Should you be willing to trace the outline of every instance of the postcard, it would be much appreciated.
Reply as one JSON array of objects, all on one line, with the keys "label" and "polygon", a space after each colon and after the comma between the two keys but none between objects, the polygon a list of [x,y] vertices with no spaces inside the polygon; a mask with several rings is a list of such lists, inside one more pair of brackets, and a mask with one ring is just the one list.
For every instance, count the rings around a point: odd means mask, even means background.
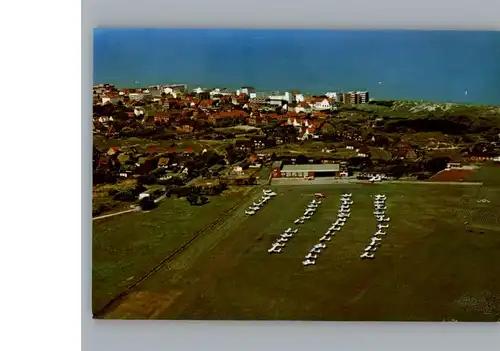
[{"label": "postcard", "polygon": [[500,137],[500,33],[480,31],[165,29],[94,29],[93,119],[92,304],[94,319],[372,321],[426,321],[491,322],[500,321]]}]

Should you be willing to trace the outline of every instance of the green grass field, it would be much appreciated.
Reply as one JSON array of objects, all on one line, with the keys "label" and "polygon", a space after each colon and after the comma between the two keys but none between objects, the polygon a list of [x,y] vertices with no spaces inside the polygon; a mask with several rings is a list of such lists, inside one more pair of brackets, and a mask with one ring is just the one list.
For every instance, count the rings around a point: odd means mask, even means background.
[{"label": "green grass field", "polygon": [[159,207],[149,212],[141,212],[122,215],[93,221],[93,312],[97,311],[118,294],[141,277],[190,239],[198,232],[214,221],[214,219],[224,213],[237,203],[249,188],[242,188],[238,191],[230,192],[222,196],[210,197],[210,203],[204,206],[190,206],[184,197],[180,199],[174,197],[165,199],[160,203]]},{"label": "green grass field", "polygon": [[[476,199],[499,194],[494,188],[464,186],[391,184],[275,187],[278,195],[253,217],[245,217],[243,206],[208,233],[204,234],[155,274],[137,286],[106,318],[210,319],[388,321],[437,321],[454,319],[461,321],[495,321],[500,319],[500,236],[498,199],[488,204],[478,204]],[[101,295],[129,276],[133,265],[146,267],[152,263],[151,240],[160,241],[166,240],[167,213],[150,213],[151,220],[140,225],[132,216],[125,222],[117,220],[122,229],[141,243],[143,250],[131,249],[141,253],[132,255],[121,249],[121,254],[110,249],[111,242],[98,238],[104,233],[102,227],[95,240],[101,241],[104,257],[99,277]],[[345,191],[353,192],[352,215],[346,225],[328,244],[328,248],[321,254],[315,266],[304,267],[301,263],[305,254],[318,240],[336,217],[340,194]],[[362,261],[359,257],[375,230],[376,222],[371,212],[372,201],[371,194],[384,193],[388,195],[388,216],[392,218],[388,232],[374,260]],[[312,219],[299,227],[299,231],[289,242],[281,254],[271,255],[266,251],[282,230],[293,226],[293,220],[300,216],[313,193],[319,191],[328,195]],[[163,254],[179,242],[172,240],[156,244],[156,254]],[[117,245],[124,247],[115,224],[110,230]],[[187,217],[202,222],[201,208],[199,215]],[[117,256],[122,262],[119,270],[114,263]],[[247,204],[255,200],[255,196],[246,200]],[[488,225],[477,226],[481,220]]]}]

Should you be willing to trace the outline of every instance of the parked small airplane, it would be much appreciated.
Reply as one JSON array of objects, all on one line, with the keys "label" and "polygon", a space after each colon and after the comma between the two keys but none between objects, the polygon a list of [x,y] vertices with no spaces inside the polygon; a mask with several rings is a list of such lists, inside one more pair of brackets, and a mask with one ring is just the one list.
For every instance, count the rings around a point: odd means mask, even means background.
[{"label": "parked small airplane", "polygon": [[351,197],[352,195],[352,193],[345,193],[343,194],[342,195],[342,196],[347,197]]},{"label": "parked small airplane", "polygon": [[314,255],[314,254],[309,253],[304,257],[307,259],[317,259],[318,257],[318,255]]},{"label": "parked small airplane", "polygon": [[376,246],[380,245],[380,241],[375,240],[372,238],[369,246]]},{"label": "parked small airplane", "polygon": [[327,245],[320,243],[313,246],[316,248],[323,248],[323,249],[327,247],[325,246]]},{"label": "parked small airplane", "polygon": [[342,217],[338,219],[340,222],[339,224],[343,225],[343,224],[346,220],[347,219]]},{"label": "parked small airplane", "polygon": [[377,227],[379,229],[386,228],[390,227],[387,225],[378,224]]},{"label": "parked small airplane", "polygon": [[255,213],[255,211],[245,211],[245,214],[250,215],[254,215]]},{"label": "parked small airplane", "polygon": [[281,252],[281,248],[277,247],[280,245],[274,244],[273,244],[271,248],[267,251],[270,253],[279,253]]},{"label": "parked small airplane", "polygon": [[313,248],[309,251],[309,253],[313,253],[320,254],[321,253],[321,249],[319,248]]},{"label": "parked small airplane", "polygon": [[308,259],[304,261],[301,263],[305,266],[311,265],[315,265],[316,262],[313,260],[308,260]]},{"label": "parked small airplane", "polygon": [[279,243],[277,242],[272,245],[274,246],[281,247],[285,247],[286,245],[286,243],[285,242]]},{"label": "parked small airplane", "polygon": [[299,224],[301,221],[301,219],[298,219],[294,221],[294,224]]},{"label": "parked small airplane", "polygon": [[292,228],[287,228],[284,232],[286,233],[290,233],[292,230]]},{"label": "parked small airplane", "polygon": [[382,240],[381,238],[377,237],[374,236],[374,237],[369,238],[373,241],[377,241],[378,242]]},{"label": "parked small airplane", "polygon": [[374,258],[374,254],[370,254],[369,252],[366,252],[361,255],[360,256],[361,259],[372,259]]},{"label": "parked small airplane", "polygon": [[364,252],[373,252],[377,250],[376,246],[371,246],[371,245],[367,247],[364,250]]},{"label": "parked small airplane", "polygon": [[321,242],[326,241],[330,241],[331,239],[331,238],[325,235],[325,236],[322,237],[318,240]]},{"label": "parked small airplane", "polygon": [[373,176],[375,177],[371,177],[369,180],[371,183],[380,182],[382,181],[382,178],[379,176]]},{"label": "parked small airplane", "polygon": [[285,238],[289,238],[293,237],[293,234],[291,233],[282,233],[281,232],[280,237]]},{"label": "parked small airplane", "polygon": [[387,233],[383,231],[382,232],[379,228],[378,231],[374,233],[374,236],[385,236],[386,234]]}]

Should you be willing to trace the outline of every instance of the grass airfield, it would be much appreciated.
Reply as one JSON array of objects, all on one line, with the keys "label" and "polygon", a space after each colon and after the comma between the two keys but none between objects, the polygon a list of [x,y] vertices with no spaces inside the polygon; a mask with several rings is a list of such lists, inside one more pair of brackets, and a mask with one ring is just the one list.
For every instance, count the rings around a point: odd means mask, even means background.
[{"label": "grass airfield", "polygon": [[[278,194],[254,216],[245,216],[244,209],[259,197],[250,196],[241,207],[195,241],[137,287],[108,313],[105,318],[277,320],[394,321],[496,321],[500,319],[500,226],[498,222],[500,202],[494,199],[499,194],[495,188],[453,185],[367,184],[283,186],[272,187]],[[313,266],[304,267],[301,263],[306,253],[319,239],[336,218],[341,194],[346,191],[352,193],[351,215],[343,229],[334,236]],[[391,218],[387,232],[373,260],[363,260],[359,258],[376,229],[376,221],[372,213],[372,194],[387,194],[387,216]],[[327,195],[311,220],[296,226],[292,222],[301,215],[316,191]],[[271,244],[287,227],[300,228],[280,254],[268,254]],[[476,200],[488,196],[493,201],[480,205]]]}]

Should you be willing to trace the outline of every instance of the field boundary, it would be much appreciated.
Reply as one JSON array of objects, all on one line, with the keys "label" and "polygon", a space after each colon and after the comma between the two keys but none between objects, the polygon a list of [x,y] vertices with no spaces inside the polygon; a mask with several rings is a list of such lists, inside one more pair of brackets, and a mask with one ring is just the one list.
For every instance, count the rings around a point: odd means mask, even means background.
[{"label": "field boundary", "polygon": [[215,220],[199,231],[189,240],[165,258],[158,264],[139,279],[113,298],[98,311],[92,314],[94,319],[104,319],[104,316],[111,311],[116,304],[121,301],[137,286],[162,268],[167,263],[184,250],[203,234],[215,226],[231,213],[233,212],[252,195],[260,188],[256,187],[245,196],[227,211],[216,218]]}]

